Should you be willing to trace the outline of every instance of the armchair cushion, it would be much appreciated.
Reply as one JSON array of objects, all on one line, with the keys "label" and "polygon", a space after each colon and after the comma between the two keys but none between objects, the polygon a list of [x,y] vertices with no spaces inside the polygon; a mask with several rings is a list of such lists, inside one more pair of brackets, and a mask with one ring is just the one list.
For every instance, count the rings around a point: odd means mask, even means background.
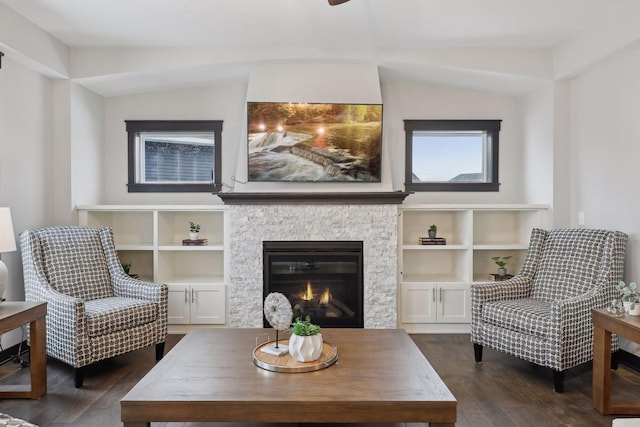
[{"label": "armchair cushion", "polygon": [[593,289],[602,270],[608,266],[598,261],[603,259],[605,247],[603,243],[606,239],[608,232],[604,230],[576,229],[556,229],[549,232],[544,242],[544,250],[541,254],[533,281],[533,298],[551,301],[567,298],[585,293]]},{"label": "armchair cushion", "polygon": [[157,319],[158,313],[158,308],[156,303],[146,301],[137,299],[120,297],[110,297],[85,302],[85,312],[87,320],[87,334],[91,337],[95,337],[109,334],[153,322]]},{"label": "armchair cushion", "polygon": [[97,230],[87,227],[52,227],[45,231],[41,230],[35,232],[40,241],[42,250],[43,268],[48,283],[57,291],[64,294],[85,300],[85,301],[114,296],[113,288],[103,247]]},{"label": "armchair cushion", "polygon": [[549,335],[551,304],[544,301],[532,299],[517,299],[515,300],[507,300],[489,303],[485,304],[482,313],[482,321],[490,324],[516,332],[542,337]]}]

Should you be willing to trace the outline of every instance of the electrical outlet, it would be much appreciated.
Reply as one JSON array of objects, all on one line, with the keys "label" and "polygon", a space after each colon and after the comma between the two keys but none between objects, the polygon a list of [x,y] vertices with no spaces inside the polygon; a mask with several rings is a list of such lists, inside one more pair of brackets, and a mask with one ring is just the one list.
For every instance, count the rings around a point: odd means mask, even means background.
[{"label": "electrical outlet", "polygon": [[584,213],[585,212],[582,211],[578,212],[578,225],[583,226],[585,225],[585,222]]}]

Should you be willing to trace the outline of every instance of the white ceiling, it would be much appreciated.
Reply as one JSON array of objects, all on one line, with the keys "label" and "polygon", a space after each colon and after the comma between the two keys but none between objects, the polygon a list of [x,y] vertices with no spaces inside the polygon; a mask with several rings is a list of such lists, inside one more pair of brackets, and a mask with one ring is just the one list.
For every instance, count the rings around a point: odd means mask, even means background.
[{"label": "white ceiling", "polygon": [[[330,7],[326,0],[0,0],[5,4],[72,48],[200,48],[238,52],[239,62],[228,61],[229,66],[237,67],[259,52],[263,62],[273,51],[273,60],[283,60],[283,52],[296,52],[298,57],[331,59],[338,52],[367,52],[370,57],[384,51],[463,47],[486,48],[524,47],[529,48],[551,48],[575,36],[592,24],[610,8],[623,0],[352,0],[342,5]],[[406,70],[389,67],[388,78],[400,74],[410,78],[427,74],[432,79],[437,79],[437,71],[417,68]],[[117,82],[110,90],[109,81],[93,79],[96,85],[103,84],[98,93],[113,95]],[[194,70],[189,78],[196,83],[198,73]],[[164,76],[170,81],[176,76]],[[149,84],[149,75],[144,78]]]}]

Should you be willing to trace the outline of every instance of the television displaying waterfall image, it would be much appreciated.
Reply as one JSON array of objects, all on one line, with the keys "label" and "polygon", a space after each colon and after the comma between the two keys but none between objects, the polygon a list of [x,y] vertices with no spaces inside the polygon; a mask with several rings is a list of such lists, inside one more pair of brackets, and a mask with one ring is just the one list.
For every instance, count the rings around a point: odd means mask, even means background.
[{"label": "television displaying waterfall image", "polygon": [[247,102],[248,143],[248,181],[327,182],[381,182],[382,120],[382,104],[316,104],[261,102]]}]

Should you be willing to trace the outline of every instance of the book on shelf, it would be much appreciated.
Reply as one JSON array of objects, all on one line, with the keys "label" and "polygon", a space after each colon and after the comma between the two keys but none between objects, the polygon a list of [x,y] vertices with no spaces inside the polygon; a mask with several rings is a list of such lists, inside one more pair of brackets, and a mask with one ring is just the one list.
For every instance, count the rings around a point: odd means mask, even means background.
[{"label": "book on shelf", "polygon": [[182,241],[182,245],[185,246],[203,246],[208,244],[208,240],[206,239],[183,239]]},{"label": "book on shelf", "polygon": [[433,238],[423,237],[419,237],[419,244],[422,245],[446,245],[446,239],[441,237]]},{"label": "book on shelf", "polygon": [[502,281],[507,280],[513,277],[515,277],[514,276],[510,274],[506,274],[502,276],[501,276],[498,274],[489,274],[488,277],[489,280],[494,281]]}]

